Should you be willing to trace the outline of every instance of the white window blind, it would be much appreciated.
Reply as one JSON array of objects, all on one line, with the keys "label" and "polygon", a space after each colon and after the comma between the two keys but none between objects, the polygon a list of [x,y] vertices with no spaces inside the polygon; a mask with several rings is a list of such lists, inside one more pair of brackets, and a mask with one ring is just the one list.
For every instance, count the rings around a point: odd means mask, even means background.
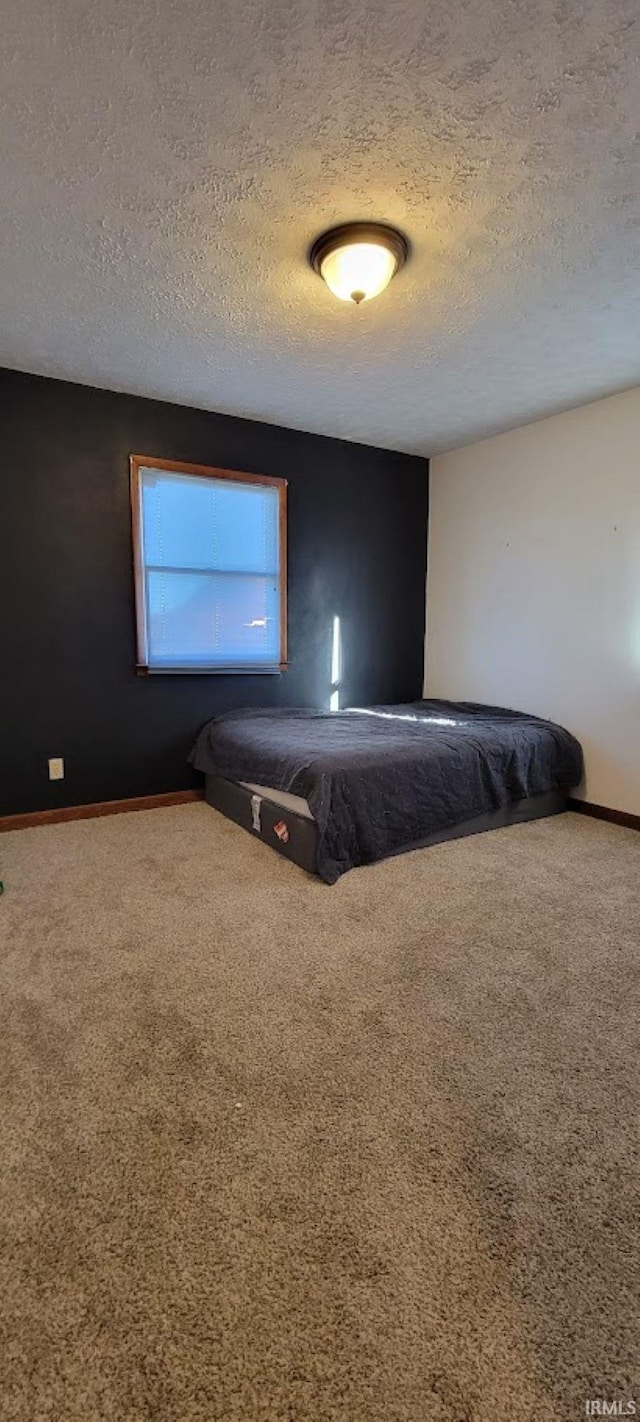
[{"label": "white window blind", "polygon": [[139,638],[142,642],[140,661],[150,669],[277,670],[283,660],[281,602],[283,596],[280,539],[280,503],[284,481],[253,483],[226,473],[220,477],[180,472],[139,462],[136,471],[138,514],[137,585]]}]

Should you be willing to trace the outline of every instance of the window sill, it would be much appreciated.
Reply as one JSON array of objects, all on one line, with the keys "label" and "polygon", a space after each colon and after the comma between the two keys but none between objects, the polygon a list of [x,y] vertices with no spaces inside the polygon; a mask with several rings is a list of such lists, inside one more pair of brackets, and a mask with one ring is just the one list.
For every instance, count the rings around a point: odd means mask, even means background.
[{"label": "window sill", "polygon": [[271,666],[240,666],[236,665],[222,666],[152,666],[137,664],[136,669],[136,675],[143,677],[169,675],[192,675],[199,676],[222,675],[228,676],[279,675],[290,668],[289,662]]}]

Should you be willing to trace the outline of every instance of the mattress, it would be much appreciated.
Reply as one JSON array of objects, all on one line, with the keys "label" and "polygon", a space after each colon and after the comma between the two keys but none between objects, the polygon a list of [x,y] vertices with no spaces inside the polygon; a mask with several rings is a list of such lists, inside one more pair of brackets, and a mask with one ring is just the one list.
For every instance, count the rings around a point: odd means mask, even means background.
[{"label": "mattress", "polygon": [[315,830],[315,870],[330,884],[348,869],[454,833],[458,825],[508,823],[511,809],[531,801],[561,803],[582,778],[582,753],[578,742],[565,728],[526,713],[476,704],[426,700],[402,705],[356,708],[343,712],[255,709],[225,713],[202,728],[190,762],[212,780],[234,785],[235,795],[262,795],[277,816],[274,791],[305,802],[305,813],[289,812]]},{"label": "mattress", "polygon": [[260,798],[266,799],[286,810],[310,819],[314,818],[307,800],[302,797],[272,787],[254,783],[249,783],[241,781],[240,784],[246,789]]}]

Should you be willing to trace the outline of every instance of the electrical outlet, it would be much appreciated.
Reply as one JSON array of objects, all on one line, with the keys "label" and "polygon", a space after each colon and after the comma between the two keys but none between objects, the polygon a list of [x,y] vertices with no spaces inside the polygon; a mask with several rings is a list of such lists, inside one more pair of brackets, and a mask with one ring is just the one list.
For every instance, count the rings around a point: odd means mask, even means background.
[{"label": "electrical outlet", "polygon": [[62,757],[49,758],[48,764],[50,780],[62,780],[64,777],[64,762]]}]

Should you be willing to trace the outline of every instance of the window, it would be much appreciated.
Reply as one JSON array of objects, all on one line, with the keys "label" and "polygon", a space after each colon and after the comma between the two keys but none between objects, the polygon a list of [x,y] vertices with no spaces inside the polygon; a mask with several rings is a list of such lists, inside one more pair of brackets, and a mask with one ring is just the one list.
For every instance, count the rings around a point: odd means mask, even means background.
[{"label": "window", "polygon": [[286,480],[154,459],[135,455],[130,460],[139,667],[148,671],[237,671],[278,672],[286,663]]}]

